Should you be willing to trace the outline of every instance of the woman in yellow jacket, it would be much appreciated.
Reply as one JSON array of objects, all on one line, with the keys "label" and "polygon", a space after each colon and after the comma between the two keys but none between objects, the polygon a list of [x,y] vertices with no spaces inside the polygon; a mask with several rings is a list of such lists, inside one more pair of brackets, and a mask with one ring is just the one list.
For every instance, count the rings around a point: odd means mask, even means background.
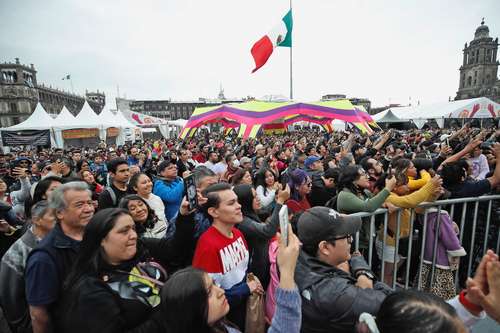
[{"label": "woman in yellow jacket", "polygon": [[[410,192],[416,191],[421,188],[425,185],[430,181],[432,177],[430,173],[425,169],[417,170],[414,164],[411,160],[405,158],[401,158],[393,163],[393,167],[396,175],[402,175],[406,176],[408,180],[407,185]],[[417,178],[418,174],[421,177]],[[431,166],[432,168],[432,161]]]},{"label": "woman in yellow jacket", "polygon": [[[385,202],[397,208],[402,208],[400,219],[400,228],[399,233],[400,245],[402,239],[409,237],[410,233],[410,225],[411,209],[423,202],[435,201],[441,190],[442,179],[438,176],[433,177],[419,189],[411,193],[408,184],[408,178],[404,174],[396,174],[396,178],[398,182],[387,198]],[[398,211],[389,212],[387,236],[385,244],[383,244],[383,236],[384,232],[382,224],[378,232],[376,243],[376,248],[379,258],[385,262],[384,277],[384,282],[388,284],[392,283],[395,260],[395,247],[397,228],[397,221]],[[396,258],[396,264],[402,264],[402,257],[398,254]],[[383,259],[382,256],[382,247],[383,249]]]}]

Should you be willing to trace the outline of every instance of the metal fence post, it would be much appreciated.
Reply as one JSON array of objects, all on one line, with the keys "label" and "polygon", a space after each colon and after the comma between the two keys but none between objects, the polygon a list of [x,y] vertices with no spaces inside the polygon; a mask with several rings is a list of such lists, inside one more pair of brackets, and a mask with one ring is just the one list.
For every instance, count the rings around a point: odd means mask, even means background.
[{"label": "metal fence post", "polygon": [[413,232],[415,215],[415,209],[411,209],[410,222],[410,228],[409,241],[407,257],[406,270],[405,285],[405,289],[408,289],[409,285],[410,274],[410,270],[412,255]]},{"label": "metal fence post", "polygon": [[435,230],[435,236],[433,248],[432,263],[431,270],[430,283],[430,287],[431,289],[434,283],[434,277],[436,265],[437,254],[437,250],[439,237],[441,220],[441,206],[438,206],[438,215],[436,223],[434,224]]},{"label": "metal fence post", "polygon": [[473,225],[470,249],[469,257],[469,261],[467,269],[467,276],[470,276],[472,265],[472,263],[474,255],[473,256],[474,249],[475,235],[477,220],[477,215],[478,211],[479,201],[476,201],[474,211]]},{"label": "metal fence post", "polygon": [[419,290],[421,290],[421,286],[422,272],[424,256],[427,227],[427,222],[428,212],[426,207],[424,214],[422,241],[420,257],[419,269],[418,273],[417,288]]}]

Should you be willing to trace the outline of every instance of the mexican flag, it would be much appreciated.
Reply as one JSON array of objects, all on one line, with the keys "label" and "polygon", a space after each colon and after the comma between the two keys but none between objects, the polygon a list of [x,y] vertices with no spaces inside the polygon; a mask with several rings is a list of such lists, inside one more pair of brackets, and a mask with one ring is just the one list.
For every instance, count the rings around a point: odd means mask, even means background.
[{"label": "mexican flag", "polygon": [[252,72],[253,73],[265,64],[272,53],[275,47],[279,46],[284,47],[292,47],[292,33],[293,21],[291,8],[290,11],[286,14],[278,25],[273,28],[270,32],[255,43],[251,49],[251,53],[255,62],[255,67]]}]

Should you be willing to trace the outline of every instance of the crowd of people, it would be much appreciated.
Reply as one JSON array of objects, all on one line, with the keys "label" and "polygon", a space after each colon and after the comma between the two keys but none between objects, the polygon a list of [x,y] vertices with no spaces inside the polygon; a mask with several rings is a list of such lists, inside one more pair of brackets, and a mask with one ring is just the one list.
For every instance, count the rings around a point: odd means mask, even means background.
[{"label": "crowd of people", "polygon": [[[245,139],[206,133],[185,141],[162,139],[118,146],[101,143],[95,147],[16,149],[0,155],[0,302],[3,320],[1,329],[14,333],[81,332],[264,332],[429,332],[463,332],[487,315],[500,324],[500,262],[496,251],[500,222],[500,201],[493,201],[488,209],[476,206],[476,217],[466,205],[426,210],[427,240],[422,241],[422,212],[417,208],[422,202],[500,194],[500,130],[478,129],[466,125],[459,129],[389,130],[365,134],[348,131],[328,133],[311,130]],[[387,210],[386,224],[377,218],[374,231],[370,219],[354,214],[374,212],[381,207]],[[281,230],[279,213],[285,205],[289,212],[289,230]],[[187,179],[192,179],[196,188],[196,203],[186,197]],[[403,279],[410,281],[410,290],[388,287]],[[409,245],[425,248],[423,259],[408,251]],[[467,276],[468,258],[473,258],[473,276]],[[412,268],[409,274],[398,269],[407,260]],[[423,267],[420,282],[415,269],[422,259]],[[457,224],[463,215],[465,223],[461,232]]]}]

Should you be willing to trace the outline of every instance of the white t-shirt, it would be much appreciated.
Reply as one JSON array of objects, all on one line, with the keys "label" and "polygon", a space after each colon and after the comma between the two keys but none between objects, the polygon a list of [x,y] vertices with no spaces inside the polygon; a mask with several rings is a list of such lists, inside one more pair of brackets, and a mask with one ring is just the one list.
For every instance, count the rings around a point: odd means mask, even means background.
[{"label": "white t-shirt", "polygon": [[152,193],[151,193],[147,199],[145,198],[143,199],[147,202],[151,209],[153,209],[155,213],[158,218],[158,220],[153,229],[153,233],[155,238],[163,238],[166,232],[167,228],[169,224],[165,215],[165,207],[163,202],[160,197]]}]

